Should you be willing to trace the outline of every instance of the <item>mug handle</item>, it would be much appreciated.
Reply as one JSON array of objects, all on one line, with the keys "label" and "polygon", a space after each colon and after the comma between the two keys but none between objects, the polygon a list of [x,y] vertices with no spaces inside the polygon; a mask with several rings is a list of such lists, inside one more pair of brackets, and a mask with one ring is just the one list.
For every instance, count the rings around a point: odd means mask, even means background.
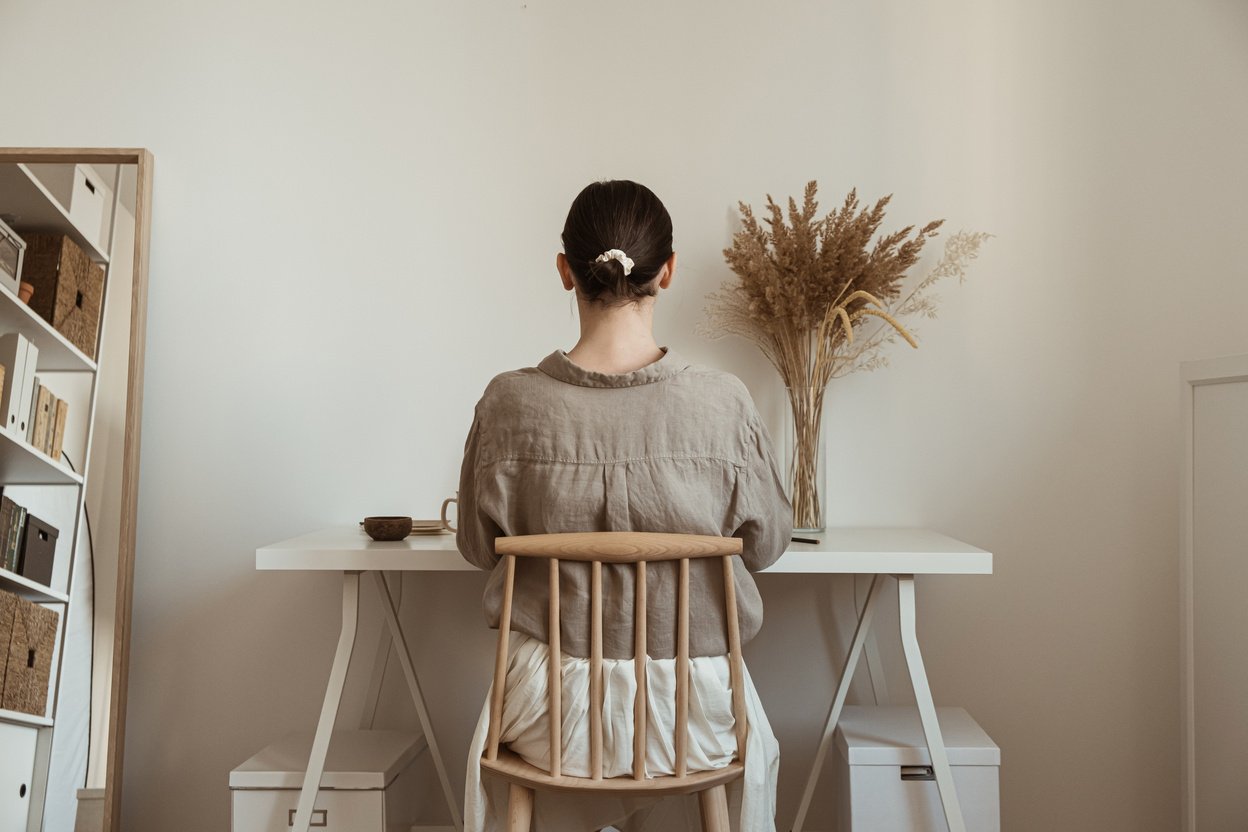
[{"label": "mug handle", "polygon": [[447,518],[447,509],[450,503],[455,503],[458,507],[458,500],[457,495],[443,501],[440,512],[440,518],[443,528],[450,532],[455,533],[457,530],[455,526],[451,525]]}]

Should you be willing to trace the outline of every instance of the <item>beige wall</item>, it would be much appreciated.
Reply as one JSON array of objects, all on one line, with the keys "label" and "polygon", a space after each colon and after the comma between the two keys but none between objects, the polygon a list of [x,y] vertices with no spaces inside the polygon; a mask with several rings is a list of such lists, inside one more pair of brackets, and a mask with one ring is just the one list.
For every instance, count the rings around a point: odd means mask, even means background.
[{"label": "beige wall", "polygon": [[[312,723],[333,649],[338,591],[329,577],[255,574],[255,546],[370,512],[430,513],[454,485],[460,446],[476,395],[492,374],[572,343],[575,327],[551,267],[563,213],[578,188],[594,177],[635,177],[655,187],[674,214],[682,272],[656,319],[663,342],[743,376],[768,417],[777,416],[778,381],[749,346],[694,337],[705,295],[727,275],[721,259],[737,200],[792,193],[817,176],[829,206],[852,185],[871,196],[892,192],[895,223],[939,217],[997,234],[966,286],[944,288],[941,318],[922,324],[923,349],[895,355],[893,369],[838,382],[831,403],[833,522],[929,525],[997,552],[994,577],[920,581],[920,632],[938,702],[965,705],[1001,745],[1005,829],[1170,832],[1177,827],[1177,362],[1245,350],[1248,289],[1239,241],[1248,183],[1242,140],[1248,132],[1248,11],[1235,2],[657,3],[252,3],[0,2],[0,76],[8,80],[0,143],[8,145],[148,145],[157,155],[145,422],[125,808],[128,829],[222,830],[228,822],[226,771],[274,736]],[[763,582],[770,625],[748,656],[783,745],[782,823],[791,817],[844,632],[818,629],[845,611],[851,588],[777,576]],[[408,582],[409,616],[463,635],[418,647],[420,664],[441,673],[428,692],[448,746],[463,748],[487,669],[474,575],[431,587]],[[382,720],[410,720],[390,688]]]}]

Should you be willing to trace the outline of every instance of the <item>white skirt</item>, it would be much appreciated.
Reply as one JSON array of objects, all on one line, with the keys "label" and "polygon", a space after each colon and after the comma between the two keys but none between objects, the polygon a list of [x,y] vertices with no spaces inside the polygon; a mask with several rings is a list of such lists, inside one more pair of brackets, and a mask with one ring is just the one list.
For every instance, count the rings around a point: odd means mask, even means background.
[{"label": "white skirt", "polygon": [[[700,829],[696,798],[621,798],[539,793],[535,802],[534,828],[556,832],[589,832],[613,825],[624,832]],[[511,637],[501,740],[533,766],[546,770],[551,768],[547,710],[549,649],[545,643],[513,631]],[[689,730],[687,769],[695,772],[725,767],[735,755],[735,734],[727,656],[693,658],[690,662]],[[733,832],[774,832],[779,749],[747,669],[744,675],[748,732],[745,776],[728,787]],[[633,706],[637,688],[633,660],[604,660],[603,768],[607,778],[632,774]],[[674,774],[675,659],[647,659],[647,681],[650,706],[647,727],[646,771],[649,777]],[[563,752],[562,771],[569,776],[589,776],[589,659],[562,656]],[[504,828],[508,793],[507,784],[488,776],[483,783],[479,763],[487,742],[490,700],[487,696],[468,757],[464,815],[466,832],[495,832]]]}]

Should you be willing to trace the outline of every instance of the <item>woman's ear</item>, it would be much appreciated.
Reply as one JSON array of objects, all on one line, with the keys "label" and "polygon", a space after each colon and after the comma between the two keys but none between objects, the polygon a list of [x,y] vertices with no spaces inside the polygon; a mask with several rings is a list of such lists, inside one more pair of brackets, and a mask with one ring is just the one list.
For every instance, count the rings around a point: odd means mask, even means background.
[{"label": "woman's ear", "polygon": [[574,277],[565,254],[561,252],[557,254],[556,261],[556,266],[561,278],[565,290],[570,291],[574,290],[575,286]]},{"label": "woman's ear", "polygon": [[664,289],[669,288],[675,274],[677,254],[674,251],[661,268],[659,278],[659,288]]}]

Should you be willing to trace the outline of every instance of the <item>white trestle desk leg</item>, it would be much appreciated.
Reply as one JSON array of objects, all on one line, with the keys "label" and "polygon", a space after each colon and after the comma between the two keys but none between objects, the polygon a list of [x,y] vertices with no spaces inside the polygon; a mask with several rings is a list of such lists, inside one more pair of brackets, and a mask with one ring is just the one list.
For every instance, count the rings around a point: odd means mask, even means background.
[{"label": "white trestle desk leg", "polygon": [[294,832],[307,832],[316,800],[357,634],[359,605],[359,572],[345,572],[343,576],[342,624],[324,700],[294,818],[291,827]]},{"label": "white trestle desk leg", "polygon": [[[891,704],[887,686],[887,682],[878,643],[878,637],[876,631],[871,631],[868,635],[864,650],[869,678],[871,685],[874,704],[878,706]],[[868,576],[853,575],[854,589],[855,613],[858,614],[857,606],[859,578]]]},{"label": "white trestle desk leg", "polygon": [[462,832],[463,825],[459,802],[450,784],[445,765],[439,750],[405,637],[400,625],[389,588],[382,572],[373,572],[374,576],[396,654],[404,673],[410,693],[450,811],[454,828],[458,832]]},{"label": "white trestle desk leg", "polygon": [[939,793],[950,832],[967,832],[957,797],[950,766],[917,639],[914,575],[898,575],[899,613],[902,646],[914,690],[915,697]]},{"label": "white trestle desk leg", "polygon": [[[392,644],[388,628],[383,628],[378,632],[376,654],[373,661],[372,670],[367,691],[365,697],[365,703],[361,719],[361,729],[370,730],[374,727],[376,712],[380,698],[382,686]],[[402,573],[399,573],[400,588],[401,590]],[[399,604],[403,603],[401,592],[399,598]],[[380,572],[382,576],[385,580],[385,572]]]},{"label": "white trestle desk leg", "polygon": [[859,618],[850,649],[845,661],[838,687],[829,711],[824,730],[792,829],[795,832],[800,832],[813,797],[822,766],[848,693],[853,675],[863,651],[870,625],[886,576],[876,574],[872,581],[865,606]]}]

